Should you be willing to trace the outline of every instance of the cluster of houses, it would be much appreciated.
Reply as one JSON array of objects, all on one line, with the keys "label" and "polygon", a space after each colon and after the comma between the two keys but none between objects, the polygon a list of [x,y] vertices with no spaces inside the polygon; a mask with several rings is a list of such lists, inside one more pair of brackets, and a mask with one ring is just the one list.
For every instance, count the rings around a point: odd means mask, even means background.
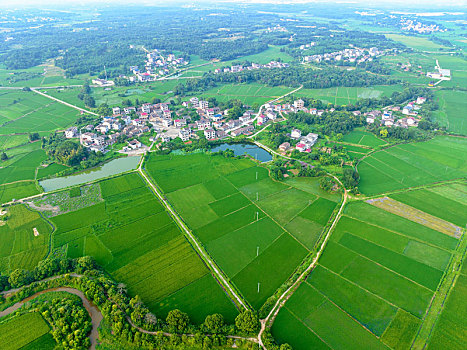
[{"label": "cluster of houses", "polygon": [[[317,142],[318,138],[318,134],[314,133],[309,133],[303,137],[301,130],[297,129],[292,129],[290,136],[291,139],[297,141],[294,148],[300,152],[305,152],[310,153],[313,145]],[[293,149],[290,142],[284,142],[279,146],[279,150],[284,153]]]},{"label": "cluster of houses", "polygon": [[[187,107],[195,108],[197,113],[200,117],[200,119],[183,129],[189,129],[204,130],[204,136],[209,140],[226,138],[229,134],[232,136],[247,135],[251,134],[254,129],[253,122],[253,111],[249,110],[237,119],[232,119],[228,120],[228,110],[221,111],[219,107],[210,107],[208,101],[201,100],[195,96],[188,101],[183,102],[183,105]],[[184,133],[183,138],[181,134],[180,137],[184,142],[189,139],[187,131],[180,130],[180,133]]]},{"label": "cluster of houses", "polygon": [[416,21],[409,19],[402,18],[400,21],[401,28],[402,30],[415,32],[421,34],[429,34],[435,32],[444,32],[448,29],[442,29],[436,24],[429,24],[431,25],[424,24],[418,21]]},{"label": "cluster of houses", "polygon": [[305,44],[300,46],[299,48],[302,50],[310,49],[312,47],[316,45],[316,43],[314,42],[309,43],[311,44]]},{"label": "cluster of houses", "polygon": [[253,63],[249,66],[237,65],[233,65],[230,67],[226,67],[223,69],[217,68],[219,69],[215,69],[214,73],[216,74],[221,73],[237,73],[246,70],[264,69],[267,68],[271,69],[272,68],[284,68],[289,67],[289,64],[276,61],[271,61],[270,63],[264,64]]},{"label": "cluster of houses", "polygon": [[319,54],[308,56],[304,56],[303,59],[304,62],[311,62],[320,63],[323,61],[329,62],[330,61],[354,62],[358,63],[362,63],[368,61],[372,61],[374,57],[380,56],[385,53],[374,46],[368,49],[362,48],[351,47],[351,48],[329,53]]},{"label": "cluster of houses", "polygon": [[159,77],[164,76],[172,72],[178,67],[188,64],[189,63],[179,56],[178,58],[173,54],[168,54],[167,56],[163,56],[159,50],[155,49],[152,51],[147,53],[147,57],[145,62],[145,66],[142,70],[137,66],[131,66],[130,69],[135,76],[128,77],[130,81],[140,81],[138,82],[153,81]]},{"label": "cluster of houses", "polygon": [[[379,123],[379,125],[389,127],[400,127],[407,128],[411,126],[417,127],[420,120],[418,115],[418,111],[421,107],[422,104],[426,101],[426,97],[418,97],[415,101],[411,101],[405,106],[401,109],[399,106],[395,106],[388,109],[383,112],[376,110],[365,113],[366,119],[367,124],[372,124]],[[394,112],[400,113],[401,112],[403,116],[398,118]],[[361,112],[357,111],[353,114]]]}]

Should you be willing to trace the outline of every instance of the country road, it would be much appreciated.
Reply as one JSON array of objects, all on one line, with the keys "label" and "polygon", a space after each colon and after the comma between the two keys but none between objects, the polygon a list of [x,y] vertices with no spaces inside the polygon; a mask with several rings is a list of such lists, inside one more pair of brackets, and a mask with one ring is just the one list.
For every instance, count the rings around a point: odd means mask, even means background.
[{"label": "country road", "polygon": [[97,116],[99,116],[98,114],[85,109],[74,105],[59,99],[44,93],[40,91],[35,88],[31,88],[31,91],[48,98],[73,108],[83,112]]},{"label": "country road", "polygon": [[[258,337],[258,343],[263,349],[267,350],[262,341],[262,335],[266,329],[266,327],[269,323],[273,323],[277,315],[288,299],[292,296],[294,292],[300,285],[304,281],[304,277],[308,275],[313,270],[324,250],[334,228],[341,216],[348,198],[348,192],[345,188],[340,180],[335,176],[331,174],[327,174],[333,177],[341,186],[344,190],[344,195],[342,203],[336,216],[328,230],[324,239],[316,255],[310,264],[305,270],[286,291],[282,293],[266,318],[261,320],[261,328]],[[277,156],[291,160],[295,160],[292,158],[281,154],[273,150],[257,141],[253,141],[256,145]]]}]

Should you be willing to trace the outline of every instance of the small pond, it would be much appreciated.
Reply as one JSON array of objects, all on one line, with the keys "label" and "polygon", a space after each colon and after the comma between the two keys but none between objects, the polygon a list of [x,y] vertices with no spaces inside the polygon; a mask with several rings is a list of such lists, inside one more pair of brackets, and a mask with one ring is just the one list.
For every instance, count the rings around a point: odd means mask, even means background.
[{"label": "small pond", "polygon": [[272,160],[273,158],[271,154],[265,150],[253,144],[242,144],[244,143],[229,144],[225,143],[215,147],[211,149],[211,152],[223,151],[227,149],[230,149],[234,151],[235,156],[240,156],[245,154],[245,153],[258,160],[261,162],[267,162]]},{"label": "small pond", "polygon": [[100,167],[73,175],[43,180],[39,182],[39,185],[43,187],[44,191],[48,192],[51,191],[82,184],[100,179],[135,169],[137,167],[140,160],[140,156],[130,156],[128,157],[115,159],[105,164]]}]

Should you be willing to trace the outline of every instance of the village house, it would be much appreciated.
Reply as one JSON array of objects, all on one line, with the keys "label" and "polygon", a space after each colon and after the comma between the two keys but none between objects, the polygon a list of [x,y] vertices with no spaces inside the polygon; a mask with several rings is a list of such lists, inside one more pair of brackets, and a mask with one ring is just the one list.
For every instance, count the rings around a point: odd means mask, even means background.
[{"label": "village house", "polygon": [[136,113],[136,108],[134,107],[124,107],[124,112],[127,116],[128,115],[132,113]]},{"label": "village house", "polygon": [[211,129],[205,129],[204,132],[205,137],[209,140],[216,138],[216,134],[215,130]]},{"label": "village house", "polygon": [[207,119],[201,119],[197,121],[196,120],[196,125],[198,130],[203,130],[212,128],[211,127],[211,121]]},{"label": "village house", "polygon": [[304,101],[301,99],[294,101],[294,106],[296,109],[300,109],[304,108]]},{"label": "village house", "polygon": [[117,115],[121,114],[121,110],[120,107],[113,107],[112,109],[113,115]]},{"label": "village house", "polygon": [[78,136],[78,131],[77,127],[71,127],[65,130],[65,137],[68,138],[74,138]]},{"label": "village house", "polygon": [[191,136],[191,131],[188,129],[180,129],[179,132],[179,136],[182,141],[185,142],[189,140]]},{"label": "village house", "polygon": [[268,117],[266,115],[262,114],[257,117],[257,124],[260,126],[268,121]]},{"label": "village house", "polygon": [[141,148],[142,145],[141,142],[135,139],[134,139],[130,141],[129,140],[128,145],[132,150],[137,149]]},{"label": "village house", "polygon": [[286,152],[290,147],[290,143],[289,142],[285,142],[283,143],[279,146],[279,150],[282,152]]},{"label": "village house", "polygon": [[179,128],[187,125],[187,123],[186,119],[176,119],[174,122],[175,127]]},{"label": "village house", "polygon": [[297,129],[293,129],[291,133],[291,138],[294,139],[299,139],[301,136],[301,130]]},{"label": "village house", "polygon": [[167,128],[173,125],[173,120],[169,118],[164,118],[162,121],[163,126],[166,128]]},{"label": "village house", "polygon": [[251,120],[251,118],[249,114],[244,114],[243,116],[239,117],[240,122],[245,123]]}]

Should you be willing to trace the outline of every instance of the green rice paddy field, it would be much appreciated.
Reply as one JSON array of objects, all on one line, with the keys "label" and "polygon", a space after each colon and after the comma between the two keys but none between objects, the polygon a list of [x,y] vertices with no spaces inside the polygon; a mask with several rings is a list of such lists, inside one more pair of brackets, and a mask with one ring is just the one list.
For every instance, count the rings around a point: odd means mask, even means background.
[{"label": "green rice paddy field", "polygon": [[[9,216],[4,225],[0,226],[0,233],[2,238],[0,242],[0,272],[4,274],[8,273],[17,268],[33,269],[37,264],[41,260],[47,255],[49,244],[50,235],[52,231],[51,225],[41,218],[37,212],[30,210],[23,205],[16,205],[6,209]],[[34,236],[34,229],[35,227],[40,235]]]},{"label": "green rice paddy field", "polygon": [[379,146],[388,144],[384,140],[377,138],[373,133],[366,131],[362,128],[357,128],[345,135],[344,134],[343,140],[344,142],[353,144],[361,146],[365,146],[373,148]]},{"label": "green rice paddy field", "polygon": [[294,93],[294,97],[307,97],[321,100],[326,103],[331,103],[337,105],[343,105],[354,104],[358,99],[365,98],[378,98],[382,96],[390,96],[393,92],[402,90],[402,85],[377,85],[370,87],[337,87],[321,89],[302,89]]},{"label": "green rice paddy field", "polygon": [[367,195],[372,195],[414,186],[418,186],[445,180],[465,177],[467,173],[467,139],[443,136],[438,136],[431,140],[423,142],[397,145],[374,153],[362,160],[358,165],[358,170],[360,174],[360,191]]},{"label": "green rice paddy field", "polygon": [[416,50],[425,51],[436,51],[442,48],[446,50],[446,47],[438,44],[423,37],[417,36],[412,36],[397,34],[386,34],[385,36],[390,39],[400,42],[405,45]]},{"label": "green rice paddy field", "polygon": [[8,350],[27,349],[52,349],[57,345],[50,332],[51,331],[47,323],[38,312],[32,312],[11,318],[1,323],[0,324],[0,342],[2,345],[2,349]]},{"label": "green rice paddy field", "polygon": [[246,159],[234,159],[203,153],[194,153],[185,155],[151,156],[146,164],[146,168],[181,216],[201,241],[214,259],[253,307],[259,308],[274,291],[289,277],[296,267],[314,246],[339,199],[338,195],[321,194],[317,180],[303,179],[282,183],[269,178],[267,169],[256,165],[253,161]]},{"label": "green rice paddy field", "polygon": [[[33,181],[36,177],[36,170],[47,157],[46,153],[41,148],[41,142],[29,143],[28,132],[38,132],[43,135],[58,129],[63,129],[72,124],[78,118],[79,114],[76,110],[35,93],[16,90],[1,90],[0,95],[0,149],[7,154],[8,159],[1,162],[0,173],[0,185],[29,180]],[[0,202],[4,203],[14,198],[20,198],[39,193],[31,183],[25,183],[23,187],[15,184],[0,187]],[[41,168],[38,172],[39,178],[54,174],[65,168],[55,164],[51,167]],[[14,189],[18,189],[19,193],[14,193]]]},{"label": "green rice paddy field", "polygon": [[75,257],[90,255],[117,281],[125,283],[131,295],[139,295],[152,312],[161,317],[165,317],[168,311],[177,308],[189,313],[191,319],[195,322],[202,322],[206,315],[219,312],[232,322],[237,313],[236,308],[212,276],[207,268],[192,248],[176,225],[139,176],[135,173],[100,182],[103,202],[49,218],[57,228],[53,236],[54,247],[68,246],[68,256]]},{"label": "green rice paddy field", "polygon": [[465,349],[467,346],[467,320],[465,316],[467,313],[467,304],[465,301],[467,297],[467,265],[465,261],[456,282],[456,283],[447,300],[443,310],[434,329],[429,343],[427,349],[431,350],[443,348],[446,349]]},{"label": "green rice paddy field", "polygon": [[4,135],[13,133],[46,132],[64,128],[72,123],[77,119],[79,112],[72,108],[46,98],[33,92],[15,91],[0,91],[0,134]]},{"label": "green rice paddy field", "polygon": [[[315,269],[280,311],[273,325],[272,331],[277,340],[290,343],[296,349],[409,349],[418,331],[431,300],[458,245],[458,239],[434,230],[410,220],[393,214],[361,201],[353,201],[347,205]],[[442,316],[432,344],[433,349],[438,348],[435,344],[450,344],[446,349],[456,349],[465,339],[465,331],[462,335],[463,316],[461,302],[465,294],[465,278],[460,275],[458,288],[452,295]],[[430,213],[441,218],[446,209],[467,212],[466,187],[462,184],[435,187],[433,191],[447,193],[461,189],[464,194],[447,208],[440,205]],[[421,195],[418,201],[431,200],[430,193]],[[463,227],[467,222],[467,218],[463,217]],[[446,335],[442,332],[450,328]]]},{"label": "green rice paddy field", "polygon": [[437,96],[440,109],[436,111],[435,110],[434,115],[437,121],[442,125],[446,127],[448,131],[458,134],[467,135],[467,115],[464,113],[467,109],[467,93],[462,91],[445,91],[441,90],[436,92],[436,98]]},{"label": "green rice paddy field", "polygon": [[247,84],[224,84],[210,89],[203,92],[201,95],[206,98],[213,97],[222,103],[234,99],[238,99],[247,104],[251,105],[255,103],[262,104],[285,94],[293,90],[293,88],[283,87],[271,87],[259,84],[251,83]]}]

